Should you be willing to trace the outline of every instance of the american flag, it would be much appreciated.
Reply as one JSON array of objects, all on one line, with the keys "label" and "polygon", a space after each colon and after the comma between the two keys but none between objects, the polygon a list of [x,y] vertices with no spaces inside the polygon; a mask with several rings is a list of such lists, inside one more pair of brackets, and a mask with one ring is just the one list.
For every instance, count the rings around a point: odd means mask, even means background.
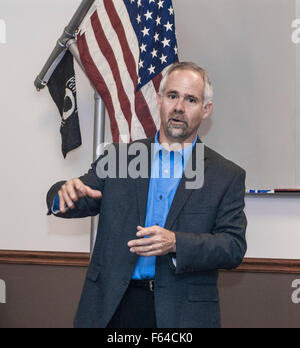
[{"label": "american flag", "polygon": [[109,115],[113,142],[126,142],[148,137],[152,137],[160,126],[160,120],[156,102],[156,96],[164,73],[170,65],[179,60],[175,30],[174,11],[171,0],[97,0],[91,8],[90,12],[82,23],[77,38],[81,60],[91,81],[105,103]]}]

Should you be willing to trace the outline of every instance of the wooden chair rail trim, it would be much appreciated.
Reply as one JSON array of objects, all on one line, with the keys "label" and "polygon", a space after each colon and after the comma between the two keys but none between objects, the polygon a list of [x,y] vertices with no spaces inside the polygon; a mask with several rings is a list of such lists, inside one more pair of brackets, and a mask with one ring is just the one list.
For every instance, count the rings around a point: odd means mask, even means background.
[{"label": "wooden chair rail trim", "polygon": [[241,272],[274,273],[298,274],[300,274],[300,260],[286,259],[251,258],[250,258],[245,258],[243,262],[240,267],[235,270]]},{"label": "wooden chair rail trim", "polygon": [[0,250],[0,264],[14,264],[37,265],[41,265],[64,266],[70,266],[87,267],[89,263],[90,255],[89,253],[60,252],[28,251],[20,251]]},{"label": "wooden chair rail trim", "polygon": [[[28,251],[0,250],[0,264],[12,264],[35,265],[67,266],[80,267],[86,267],[89,265],[90,255],[89,253],[63,252]],[[235,270],[235,272],[270,273],[277,273],[300,274],[300,260],[278,259],[250,258],[245,258],[240,267]]]}]

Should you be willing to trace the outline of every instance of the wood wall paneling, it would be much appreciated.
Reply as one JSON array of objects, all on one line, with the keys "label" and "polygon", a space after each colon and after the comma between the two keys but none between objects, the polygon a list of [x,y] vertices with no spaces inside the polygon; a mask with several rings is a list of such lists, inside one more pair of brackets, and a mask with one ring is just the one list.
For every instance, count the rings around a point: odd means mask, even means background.
[{"label": "wood wall paneling", "polygon": [[[89,253],[54,252],[36,251],[22,251],[0,250],[0,264],[24,264],[41,265],[64,266],[70,266],[87,267],[89,263],[90,257]],[[235,270],[237,272],[247,272],[270,273],[300,274],[300,260],[274,259],[250,258],[245,258],[240,267]]]}]

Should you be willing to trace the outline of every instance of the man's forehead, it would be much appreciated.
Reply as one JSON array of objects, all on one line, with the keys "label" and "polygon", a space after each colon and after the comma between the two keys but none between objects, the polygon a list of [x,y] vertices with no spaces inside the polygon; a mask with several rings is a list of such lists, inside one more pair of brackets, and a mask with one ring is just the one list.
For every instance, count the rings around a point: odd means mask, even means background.
[{"label": "man's forehead", "polygon": [[185,77],[189,78],[190,79],[198,80],[204,83],[202,75],[198,72],[190,69],[177,69],[179,70],[174,70],[174,71],[170,73],[167,80],[180,78]]},{"label": "man's forehead", "polygon": [[165,90],[166,92],[171,90],[180,92],[181,91],[182,91],[186,93],[191,93],[192,90],[194,94],[195,93],[197,92],[202,93],[204,86],[204,82],[202,77],[200,73],[190,70],[176,70],[171,73],[168,77],[166,82],[166,86]]}]

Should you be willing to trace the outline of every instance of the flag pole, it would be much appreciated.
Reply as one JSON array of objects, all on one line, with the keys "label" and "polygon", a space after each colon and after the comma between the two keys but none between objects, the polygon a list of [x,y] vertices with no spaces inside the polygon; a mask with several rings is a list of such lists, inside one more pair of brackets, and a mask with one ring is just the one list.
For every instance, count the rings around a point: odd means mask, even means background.
[{"label": "flag pole", "polygon": [[[93,156],[94,162],[103,152],[104,148],[105,124],[105,105],[102,99],[95,89],[94,96],[94,127],[93,150]],[[93,251],[96,239],[97,234],[98,222],[99,217],[97,216],[91,218],[91,227],[90,244],[90,248],[91,256]]]},{"label": "flag pole", "polygon": [[[103,153],[104,148],[105,122],[105,105],[102,99],[96,89],[94,89],[94,124],[93,147],[93,162]],[[85,74],[86,74],[84,67],[81,61],[77,43],[76,39],[72,39],[67,42],[67,47]],[[92,217],[91,220],[90,250],[92,255],[92,253],[97,235],[98,217]]]},{"label": "flag pole", "polygon": [[35,87],[38,91],[42,89],[46,86],[48,81],[56,67],[59,63],[63,57],[66,49],[66,45],[69,40],[75,38],[76,32],[80,24],[85,17],[95,0],[83,0],[73,16],[69,23],[64,30],[61,36],[58,40],[51,54],[45,64],[40,73],[36,78],[34,82]]},{"label": "flag pole", "polygon": [[[66,50],[69,50],[87,77],[85,70],[81,61],[76,39],[75,38],[76,32],[79,26],[94,2],[94,0],[83,0],[82,2],[64,31],[62,35],[58,40],[56,45],[41,71],[39,75],[35,78],[34,84],[38,92],[46,86],[52,74],[64,55]],[[94,162],[103,152],[105,128],[105,106],[97,91],[95,89],[94,96],[95,105],[94,110],[94,129],[93,152],[93,158]],[[97,233],[97,227],[98,217],[91,217],[91,225],[90,248],[91,256],[93,250]]]}]

